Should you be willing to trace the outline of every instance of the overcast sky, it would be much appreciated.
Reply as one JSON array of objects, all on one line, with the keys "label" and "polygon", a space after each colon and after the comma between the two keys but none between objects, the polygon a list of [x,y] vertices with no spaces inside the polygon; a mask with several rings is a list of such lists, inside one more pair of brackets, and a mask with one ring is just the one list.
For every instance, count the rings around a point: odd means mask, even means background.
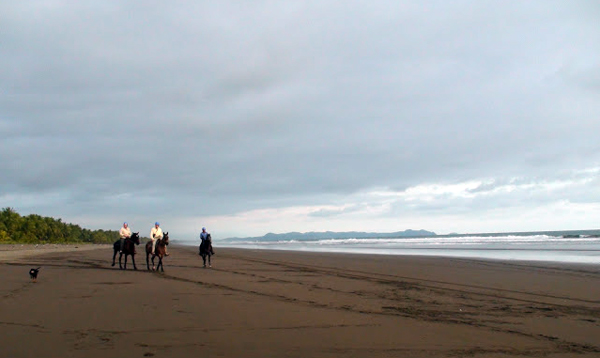
[{"label": "overcast sky", "polygon": [[387,232],[421,228],[439,233],[459,233],[600,228],[600,3],[596,1],[321,1],[218,1],[0,1],[0,204],[24,215],[32,213],[59,218],[88,228],[119,229],[124,220],[135,230],[147,236],[155,220],[176,240],[195,240],[203,225],[218,239],[297,231],[354,231]]}]

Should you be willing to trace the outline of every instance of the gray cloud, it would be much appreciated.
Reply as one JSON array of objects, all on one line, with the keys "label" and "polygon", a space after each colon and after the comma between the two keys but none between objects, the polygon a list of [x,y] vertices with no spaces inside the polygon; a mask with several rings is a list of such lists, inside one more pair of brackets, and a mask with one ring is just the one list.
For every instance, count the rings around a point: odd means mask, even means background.
[{"label": "gray cloud", "polygon": [[[487,191],[515,177],[555,179],[562,173],[600,166],[600,145],[594,135],[600,130],[600,82],[598,6],[584,1],[538,1],[510,4],[489,1],[429,2],[280,2],[158,3],[142,6],[135,2],[73,4],[57,1],[38,3],[7,2],[0,5],[0,21],[4,29],[0,35],[0,148],[3,154],[0,195],[4,206],[56,216],[75,217],[83,212],[106,218],[104,225],[134,211],[140,215],[177,217],[229,215],[256,209],[340,203],[361,192],[383,187],[398,191],[424,183],[454,183],[476,179],[494,178],[492,186],[483,185],[471,192]],[[527,196],[497,196],[489,205],[516,205]],[[451,199],[441,197],[430,206],[442,212]],[[13,199],[22,195],[52,198],[49,202]],[[465,213],[474,212],[476,204],[465,201]],[[564,197],[578,201],[580,192]],[[544,205],[543,194],[533,198]],[[325,210],[312,215],[336,214]]]}]

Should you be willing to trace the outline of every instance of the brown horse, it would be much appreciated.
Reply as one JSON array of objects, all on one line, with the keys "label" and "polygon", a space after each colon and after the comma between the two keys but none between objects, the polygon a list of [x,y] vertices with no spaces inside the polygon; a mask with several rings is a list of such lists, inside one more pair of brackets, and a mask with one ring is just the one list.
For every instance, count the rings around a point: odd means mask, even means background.
[{"label": "brown horse", "polygon": [[[123,246],[123,252],[119,256],[119,263],[120,269],[126,269],[127,258],[130,254],[132,259],[134,270],[138,270],[135,263],[135,245],[140,245],[139,232],[136,233],[132,233],[131,237],[126,239]],[[114,243],[113,248],[114,252],[113,257],[113,261],[111,266],[115,266],[115,259],[117,254],[120,250],[120,239]],[[125,261],[123,267],[121,260],[123,255],[125,255]]]},{"label": "brown horse", "polygon": [[[153,256],[152,253],[152,243],[150,240],[146,245],[146,255],[147,269],[150,270],[149,262],[149,258],[151,254],[152,256],[152,268],[153,272],[154,270],[158,271],[159,269],[164,272],[163,264],[162,260],[165,255],[166,257],[166,247],[169,243],[169,236],[167,231],[161,239],[157,240],[155,246],[155,253]],[[156,268],[154,265],[154,259],[156,255],[160,259]]]}]

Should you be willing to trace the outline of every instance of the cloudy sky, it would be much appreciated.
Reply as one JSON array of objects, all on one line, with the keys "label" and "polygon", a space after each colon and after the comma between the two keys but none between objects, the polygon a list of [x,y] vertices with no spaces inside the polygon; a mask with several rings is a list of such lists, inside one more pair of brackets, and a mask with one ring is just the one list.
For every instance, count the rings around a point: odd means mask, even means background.
[{"label": "cloudy sky", "polygon": [[0,3],[0,204],[24,215],[32,213],[55,217],[89,228],[118,229],[124,221],[146,236],[156,219],[176,240],[195,240],[201,227],[206,226],[215,238],[258,236],[269,232],[352,231],[387,232],[423,228],[437,233],[585,229],[600,228],[600,4],[595,1],[304,1],[4,1]]}]

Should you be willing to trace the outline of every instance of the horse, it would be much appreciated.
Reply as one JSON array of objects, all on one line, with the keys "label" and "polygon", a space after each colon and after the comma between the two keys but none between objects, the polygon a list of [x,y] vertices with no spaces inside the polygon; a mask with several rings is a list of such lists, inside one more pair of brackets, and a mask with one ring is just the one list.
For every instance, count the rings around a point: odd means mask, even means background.
[{"label": "horse", "polygon": [[[146,242],[146,256],[147,268],[150,272],[149,259],[150,254],[152,256],[152,269],[157,271],[160,269],[163,273],[164,271],[162,259],[166,254],[166,247],[169,243],[169,236],[167,231],[161,239],[156,240],[155,249],[155,253],[153,256],[152,253],[152,241]],[[158,265],[155,268],[154,263],[154,259],[157,255],[159,259]]]},{"label": "horse", "polygon": [[[126,238],[123,247],[123,252],[119,256],[119,263],[120,269],[126,269],[127,258],[130,254],[132,259],[134,270],[138,270],[135,263],[135,245],[140,245],[139,232],[132,233],[131,238]],[[120,239],[114,243],[113,248],[114,252],[113,257],[113,261],[111,266],[115,266],[115,259],[117,254],[120,250]],[[125,259],[124,266],[122,266],[121,261],[123,255],[125,255]]]},{"label": "horse", "polygon": [[211,236],[209,233],[204,241],[203,239],[199,247],[199,255],[202,257],[203,261],[203,267],[206,268],[206,260],[208,256],[208,261],[209,267],[213,267],[211,265],[211,256],[215,254],[214,253],[212,246],[212,241]]}]

